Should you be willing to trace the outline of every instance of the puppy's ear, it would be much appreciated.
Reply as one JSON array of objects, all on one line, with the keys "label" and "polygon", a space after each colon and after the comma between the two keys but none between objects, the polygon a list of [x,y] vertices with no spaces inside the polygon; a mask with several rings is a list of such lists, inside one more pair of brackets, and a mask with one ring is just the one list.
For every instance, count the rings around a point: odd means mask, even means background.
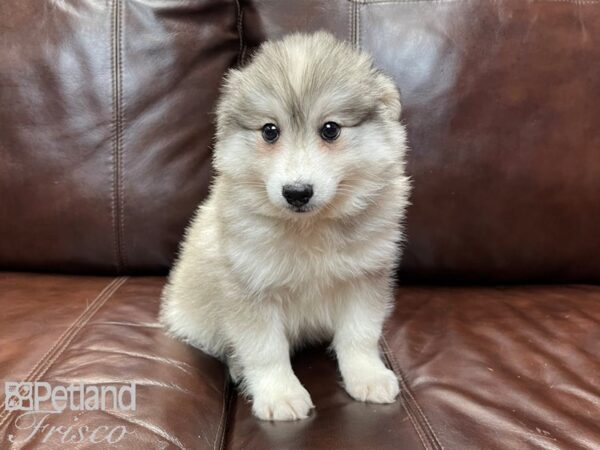
[{"label": "puppy's ear", "polygon": [[227,127],[232,123],[236,108],[235,100],[238,96],[240,88],[240,80],[242,75],[240,71],[236,69],[231,69],[224,75],[220,89],[220,95],[216,105],[216,118],[217,138],[222,137]]},{"label": "puppy's ear", "polygon": [[389,77],[378,71],[377,77],[378,89],[378,100],[383,113],[388,119],[396,121],[400,120],[401,109],[400,94],[393,80]]},{"label": "puppy's ear", "polygon": [[237,88],[241,74],[241,71],[237,69],[231,68],[224,75],[221,88],[223,92],[228,92],[235,91]]}]

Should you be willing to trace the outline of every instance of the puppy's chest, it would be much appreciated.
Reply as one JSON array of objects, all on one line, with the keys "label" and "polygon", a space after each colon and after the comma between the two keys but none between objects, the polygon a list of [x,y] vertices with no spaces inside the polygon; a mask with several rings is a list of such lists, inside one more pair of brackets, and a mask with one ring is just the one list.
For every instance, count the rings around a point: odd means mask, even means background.
[{"label": "puppy's chest", "polygon": [[256,235],[251,238],[241,239],[228,252],[232,269],[236,278],[254,292],[273,290],[284,292],[304,293],[309,296],[323,292],[340,283],[389,267],[393,262],[396,250],[393,234],[385,236],[374,235],[367,239],[350,239],[346,236],[327,235],[298,237],[294,236],[272,236],[267,232],[262,235]]}]

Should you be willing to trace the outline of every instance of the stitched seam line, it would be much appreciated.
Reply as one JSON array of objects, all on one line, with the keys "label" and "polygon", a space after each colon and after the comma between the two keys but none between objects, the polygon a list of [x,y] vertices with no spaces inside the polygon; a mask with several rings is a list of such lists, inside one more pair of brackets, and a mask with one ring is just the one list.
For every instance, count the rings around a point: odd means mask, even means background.
[{"label": "stitched seam line", "polygon": [[[78,323],[87,315],[89,311],[99,299],[103,297],[106,291],[108,290],[116,283],[117,279],[113,279],[109,284],[105,286],[88,307],[74,320],[72,324],[67,327],[57,340],[46,352],[41,358],[31,369],[23,379],[22,381],[29,381],[34,378],[39,371],[43,361],[47,360],[50,355],[55,349],[67,336]],[[6,409],[0,413],[0,418],[3,418],[7,413]],[[5,421],[0,420],[0,426]]]},{"label": "stitched seam line", "polygon": [[349,1],[348,4],[348,13],[347,11],[348,17],[347,29],[348,31],[348,40],[351,44],[353,40],[352,33],[352,15],[353,5],[351,1]]},{"label": "stitched seam line", "polygon": [[358,4],[356,3],[351,3],[351,40],[352,46],[356,49],[358,49],[358,41],[357,26]]},{"label": "stitched seam line", "polygon": [[225,374],[224,372],[225,377],[223,389],[222,401],[223,403],[221,416],[215,439],[213,446],[213,450],[221,449],[221,450],[225,448],[225,437],[227,432],[228,426],[228,419],[230,414],[231,398],[231,391],[229,379],[229,375],[225,368]]},{"label": "stitched seam line", "polygon": [[381,348],[382,347],[383,354],[386,364],[396,375],[399,380],[401,387],[401,392],[400,394],[403,399],[402,405],[405,410],[414,429],[418,436],[420,441],[424,448],[428,450],[432,448],[427,439],[423,434],[422,427],[415,416],[411,408],[408,400],[404,399],[405,395],[405,385],[404,381],[401,376],[397,373],[391,361],[385,346],[384,347],[383,338],[382,336]]},{"label": "stitched seam line", "polygon": [[244,40],[243,25],[243,13],[244,15],[243,7],[240,0],[236,0],[237,24],[237,29],[239,41],[238,59],[237,62],[238,66],[240,66],[244,63],[245,57],[246,48]]},{"label": "stitched seam line", "polygon": [[116,0],[112,1],[110,11],[110,19],[111,65],[111,84],[112,106],[111,131],[112,137],[111,155],[112,171],[113,178],[111,182],[111,214],[113,233],[113,249],[115,264],[117,272],[119,271],[119,253],[117,235],[116,195],[115,184],[115,156],[116,142],[115,138],[116,134],[115,130],[116,124],[116,120],[115,116],[116,106],[115,108],[116,100],[115,96],[116,90],[116,78],[114,70],[114,47],[115,35],[114,12],[116,5]]},{"label": "stitched seam line", "polygon": [[125,112],[123,86],[124,58],[123,54],[124,26],[124,2],[119,0],[119,42],[118,51],[119,63],[118,67],[119,81],[119,132],[120,154],[119,161],[120,165],[119,170],[120,211],[119,209],[120,223],[120,250],[122,270],[127,270],[127,261],[125,249],[125,214],[126,198],[124,190],[124,154],[125,150],[124,141],[125,117]]},{"label": "stitched seam line", "polygon": [[[40,379],[67,348],[79,332],[115,292],[127,281],[127,277],[115,278],[106,286],[101,291],[92,302],[59,337],[52,346],[33,367],[27,375],[23,378],[22,382],[31,382]],[[5,424],[14,411],[4,410],[0,415],[0,428]]]},{"label": "stitched seam line", "polygon": [[361,33],[361,26],[360,22],[361,16],[361,7],[362,5],[357,3],[356,6],[356,32],[355,30],[356,38],[356,46],[357,50],[360,50],[362,46]]},{"label": "stitched seam line", "polygon": [[112,150],[113,168],[112,199],[114,248],[117,273],[122,273],[126,267],[123,248],[123,196],[122,173],[123,169],[122,140],[123,121],[122,100],[122,19],[123,11],[122,0],[113,0],[111,11],[111,43],[112,87],[113,115],[112,125],[113,143]]},{"label": "stitched seam line", "polygon": [[410,397],[411,402],[411,406],[415,408],[421,421],[424,422],[424,429],[429,432],[430,438],[437,444],[438,448],[443,448],[430,423],[411,391],[401,370],[399,365],[389,347],[385,338],[382,338],[383,344],[386,348],[386,352],[394,369],[401,379],[402,382],[405,386],[405,391],[408,397]]},{"label": "stitched seam line", "polygon": [[[413,395],[399,366],[384,336],[383,338],[382,336],[381,343],[384,355],[391,368],[396,374],[401,384],[401,393],[408,407],[406,409],[408,413],[411,408],[415,417],[419,423],[419,426],[427,437],[432,449],[436,449],[443,450],[444,447],[442,446],[429,421]],[[409,419],[411,414],[409,412]],[[415,424],[413,421],[413,427]]]}]

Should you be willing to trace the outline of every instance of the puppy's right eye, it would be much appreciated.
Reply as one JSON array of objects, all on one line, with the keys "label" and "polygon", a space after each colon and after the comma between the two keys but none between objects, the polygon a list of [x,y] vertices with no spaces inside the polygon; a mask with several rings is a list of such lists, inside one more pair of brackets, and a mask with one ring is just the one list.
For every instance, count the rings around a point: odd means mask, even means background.
[{"label": "puppy's right eye", "polygon": [[267,142],[272,144],[273,143],[278,139],[280,133],[278,128],[275,124],[269,123],[264,125],[262,129],[262,133],[263,139]]}]

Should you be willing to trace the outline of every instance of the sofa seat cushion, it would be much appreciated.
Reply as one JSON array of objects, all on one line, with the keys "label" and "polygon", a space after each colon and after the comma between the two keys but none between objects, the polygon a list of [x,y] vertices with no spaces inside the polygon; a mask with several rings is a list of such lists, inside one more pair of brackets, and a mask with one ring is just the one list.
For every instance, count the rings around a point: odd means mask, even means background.
[{"label": "sofa seat cushion", "polygon": [[469,288],[418,287],[404,288],[398,292],[397,307],[387,330],[384,343],[394,369],[404,377],[410,390],[403,393],[403,399],[412,410],[430,447],[454,449],[477,448],[538,448],[551,449],[600,448],[600,286],[573,285],[569,286],[548,286]]},{"label": "sofa seat cushion", "polygon": [[[11,436],[17,448],[220,448],[224,435],[229,387],[224,367],[217,361],[188,346],[166,336],[156,319],[164,278],[150,277],[128,278],[79,277],[0,273],[0,381],[44,381],[53,386],[80,383],[100,386],[136,383],[136,411],[66,411],[50,415],[43,421],[48,427],[33,434],[32,418],[21,417],[22,411],[6,411],[3,387],[0,417],[0,448],[8,448]],[[108,432],[119,426],[124,426],[128,432],[123,439],[110,446],[106,443]],[[51,427],[74,426],[74,432],[66,437],[67,445],[62,441],[65,428],[51,433]],[[85,440],[79,444],[78,430],[85,426],[89,427]],[[91,442],[91,432],[106,425],[95,436],[98,445]],[[111,438],[117,439],[122,431],[118,429]],[[36,414],[36,420],[39,424],[44,413]]]},{"label": "sofa seat cushion", "polygon": [[[65,411],[45,418],[48,427],[31,436],[31,424],[19,419],[21,412],[0,411],[0,449],[13,438],[23,448],[70,448],[61,442],[61,429],[48,437],[51,427],[108,427],[124,426],[130,434],[111,448],[351,449],[532,448],[599,448],[600,432],[596,421],[600,414],[600,286],[468,287],[403,287],[397,290],[397,306],[387,325],[382,347],[387,361],[401,379],[401,400],[391,405],[361,404],[350,399],[342,388],[334,359],[324,347],[305,350],[294,357],[295,371],[310,393],[317,408],[306,421],[287,423],[260,422],[251,415],[249,403],[229,385],[224,366],[199,351],[166,336],[156,320],[163,277],[122,278],[78,277],[0,273],[0,381],[44,381],[54,385],[73,383],[104,385],[136,383],[136,411]],[[77,448],[98,447],[88,441],[77,444]]]},{"label": "sofa seat cushion", "polygon": [[579,286],[519,287],[402,287],[397,292],[396,309],[387,324],[382,346],[389,364],[400,378],[402,387],[401,401],[391,405],[367,405],[352,401],[341,388],[333,359],[322,349],[306,351],[295,357],[296,372],[312,396],[317,409],[307,421],[292,423],[260,423],[252,417],[247,403],[238,399],[227,436],[228,448],[260,449],[273,448],[300,449],[314,448],[373,449],[443,449],[493,448],[596,449],[600,447],[600,293],[600,286]]}]

